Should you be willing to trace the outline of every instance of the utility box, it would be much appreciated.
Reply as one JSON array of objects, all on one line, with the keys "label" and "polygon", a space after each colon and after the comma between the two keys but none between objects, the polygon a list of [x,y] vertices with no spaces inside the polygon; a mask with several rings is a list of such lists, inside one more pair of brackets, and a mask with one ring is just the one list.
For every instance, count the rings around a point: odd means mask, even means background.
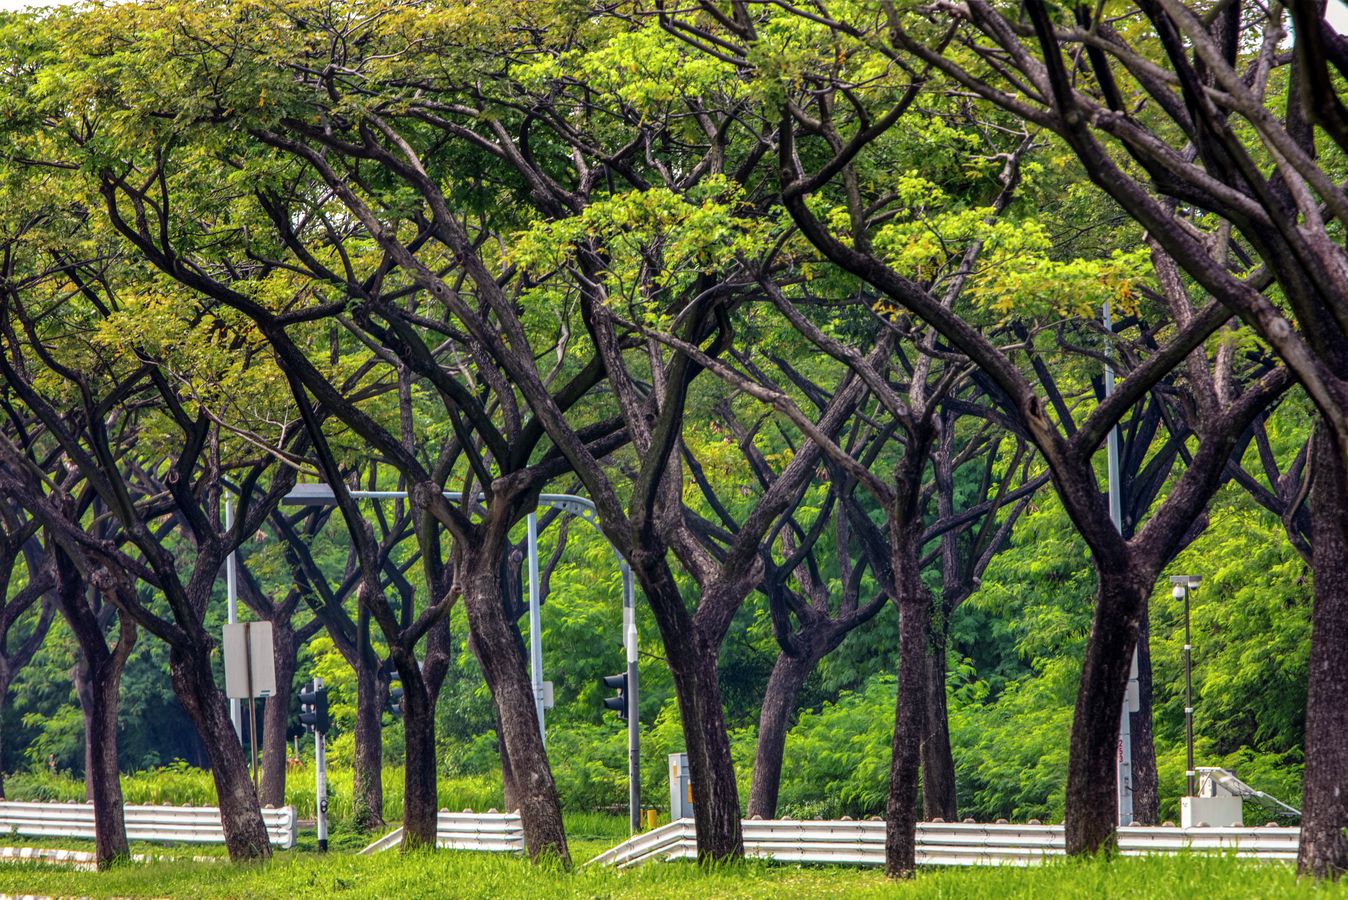
[{"label": "utility box", "polygon": [[1215,779],[1210,771],[1202,771],[1198,788],[1199,797],[1181,797],[1181,826],[1187,828],[1203,823],[1213,827],[1243,826],[1243,798],[1229,790]]},{"label": "utility box", "polygon": [[1181,825],[1185,828],[1195,827],[1202,822],[1214,827],[1243,826],[1243,798],[1232,796],[1222,797],[1181,797]]},{"label": "utility box", "polygon": [[684,818],[692,819],[694,816],[691,791],[691,783],[688,766],[688,755],[684,753],[671,753],[669,757],[670,795],[670,808],[671,822]]}]

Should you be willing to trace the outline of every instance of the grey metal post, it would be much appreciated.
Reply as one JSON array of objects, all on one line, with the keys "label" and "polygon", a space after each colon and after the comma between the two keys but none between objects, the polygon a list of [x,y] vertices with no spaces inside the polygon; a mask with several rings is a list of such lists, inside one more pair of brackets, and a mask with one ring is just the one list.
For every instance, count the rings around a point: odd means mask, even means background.
[{"label": "grey metal post", "polygon": [[624,560],[620,565],[623,584],[623,619],[624,641],[627,661],[629,764],[629,807],[631,833],[636,834],[641,828],[640,745],[638,650],[633,577],[629,564]]},{"label": "grey metal post", "polygon": [[252,676],[250,623],[244,623],[244,634],[245,662],[250,720],[250,746],[251,752],[250,759],[255,790],[255,795],[260,796],[258,770],[256,732],[256,717],[254,691]]},{"label": "grey metal post", "polygon": [[[316,811],[318,844],[320,852],[326,852],[328,841],[326,765],[325,735],[315,727],[316,777]],[[323,678],[315,677],[312,690],[316,694],[323,686]]]},{"label": "grey metal post", "polygon": [[1189,638],[1189,584],[1184,585],[1184,729],[1185,751],[1185,796],[1193,796],[1193,674],[1192,661],[1193,645]]},{"label": "grey metal post", "polygon": [[536,513],[529,513],[527,519],[527,528],[529,592],[530,646],[530,663],[532,688],[541,737],[546,744],[543,679],[542,670],[541,620]]},{"label": "grey metal post", "polygon": [[[238,624],[238,608],[236,574],[236,551],[232,551],[226,558],[227,604],[227,620],[229,624]],[[241,700],[232,697],[229,701],[230,707],[230,718],[239,740],[242,741]],[[225,498],[225,526],[228,531],[233,525],[232,499]]]},{"label": "grey metal post", "polygon": [[[1133,820],[1132,752],[1131,729],[1128,699],[1137,670],[1137,649],[1135,645],[1130,672],[1130,684],[1125,696],[1121,712],[1119,746],[1117,765],[1118,804],[1117,809],[1119,826],[1128,826]],[[1111,520],[1121,534],[1121,503],[1118,429],[1116,425],[1109,430],[1107,437],[1107,464],[1109,509]],[[1114,387],[1114,370],[1107,364],[1105,368],[1105,396],[1109,397]],[[1112,319],[1109,303],[1106,299],[1103,310],[1102,323],[1107,331],[1112,331]]]}]

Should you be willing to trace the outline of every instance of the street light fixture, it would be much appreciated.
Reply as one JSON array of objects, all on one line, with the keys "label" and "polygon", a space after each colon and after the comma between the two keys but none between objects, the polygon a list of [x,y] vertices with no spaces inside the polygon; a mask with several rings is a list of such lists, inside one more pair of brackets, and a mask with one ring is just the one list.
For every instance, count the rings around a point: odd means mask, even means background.
[{"label": "street light fixture", "polygon": [[[630,826],[634,834],[639,830],[640,800],[639,694],[637,664],[637,632],[635,618],[635,583],[629,564],[615,546],[608,542],[618,560],[623,582],[623,642],[628,665],[629,790]],[[536,512],[527,515],[529,574],[530,652],[531,677],[540,732],[544,733],[544,708],[551,708],[551,684],[542,681],[542,650]],[[603,535],[595,505],[587,498],[566,494],[540,494],[539,506],[552,507],[586,521]],[[338,504],[332,488],[323,482],[297,485],[279,501],[282,506],[329,506]],[[409,497],[408,492],[349,490],[351,499],[396,499]],[[442,496],[456,503],[462,499],[462,493],[445,491]]]},{"label": "street light fixture", "polygon": [[1183,656],[1185,679],[1186,760],[1186,796],[1194,796],[1194,781],[1196,774],[1194,766],[1193,712],[1191,669],[1190,590],[1198,587],[1202,580],[1201,576],[1177,575],[1169,579],[1175,586],[1172,590],[1173,598],[1184,602],[1184,618],[1185,640],[1183,648]]}]

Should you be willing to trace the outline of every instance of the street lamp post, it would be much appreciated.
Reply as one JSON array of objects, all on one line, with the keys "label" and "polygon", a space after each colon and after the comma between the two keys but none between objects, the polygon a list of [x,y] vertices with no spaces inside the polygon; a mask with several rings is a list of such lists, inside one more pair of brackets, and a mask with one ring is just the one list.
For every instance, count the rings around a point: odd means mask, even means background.
[{"label": "street lamp post", "polygon": [[[1128,685],[1121,711],[1120,727],[1116,765],[1117,793],[1117,825],[1124,826],[1132,824],[1134,813],[1133,805],[1132,744],[1130,713],[1138,708],[1138,653],[1135,645],[1132,655]],[[1119,430],[1117,424],[1108,431],[1106,449],[1109,515],[1117,531],[1122,532],[1120,469],[1119,452]],[[1104,394],[1107,398],[1114,390],[1115,376],[1112,366],[1105,364]],[[1106,330],[1112,332],[1112,318],[1109,303],[1107,299],[1103,306],[1102,323]]]},{"label": "street lamp post", "polygon": [[1194,781],[1196,774],[1194,762],[1193,717],[1194,708],[1192,694],[1191,666],[1190,590],[1198,587],[1202,580],[1199,576],[1179,575],[1170,577],[1170,581],[1175,584],[1171,595],[1177,600],[1184,600],[1184,623],[1185,639],[1183,649],[1183,660],[1185,683],[1186,766],[1186,796],[1194,796]]},{"label": "street lamp post", "polygon": [[[639,702],[636,663],[638,657],[634,581],[628,562],[609,541],[621,568],[623,587],[623,642],[629,675],[629,781],[630,825],[634,834],[640,828],[640,759]],[[530,674],[540,732],[546,742],[544,704],[551,685],[543,681],[540,588],[539,579],[536,512],[527,516],[527,535],[529,574]],[[592,501],[579,496],[563,494],[541,494],[538,505],[555,508],[586,521],[603,535],[599,525],[597,510]],[[298,484],[280,501],[282,505],[297,506],[335,505],[337,499],[327,484]],[[352,499],[403,499],[409,496],[405,491],[348,491]],[[463,498],[460,492],[443,492],[445,499],[456,502]]]}]

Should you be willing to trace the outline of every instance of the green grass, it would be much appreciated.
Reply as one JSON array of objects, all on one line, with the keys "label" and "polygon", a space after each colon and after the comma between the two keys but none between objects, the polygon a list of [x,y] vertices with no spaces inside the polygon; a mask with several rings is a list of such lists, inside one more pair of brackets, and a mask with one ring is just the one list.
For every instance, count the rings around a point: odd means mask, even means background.
[{"label": "green grass", "polygon": [[560,900],[564,898],[602,898],[606,900],[729,900],[798,900],[835,897],[919,900],[1045,900],[1049,898],[1090,898],[1094,900],[1279,900],[1304,897],[1326,900],[1348,897],[1346,886],[1318,887],[1307,881],[1298,883],[1290,867],[1209,856],[1122,859],[1111,862],[1057,863],[1041,867],[926,870],[909,883],[890,882],[878,871],[847,868],[777,866],[752,862],[706,870],[689,863],[652,864],[632,873],[585,868],[570,874],[507,857],[442,852],[403,858],[392,852],[371,857],[288,855],[265,865],[162,863],[129,866],[106,873],[82,873],[36,864],[0,865],[0,892],[90,897],[165,898],[172,900],[421,900]]}]

